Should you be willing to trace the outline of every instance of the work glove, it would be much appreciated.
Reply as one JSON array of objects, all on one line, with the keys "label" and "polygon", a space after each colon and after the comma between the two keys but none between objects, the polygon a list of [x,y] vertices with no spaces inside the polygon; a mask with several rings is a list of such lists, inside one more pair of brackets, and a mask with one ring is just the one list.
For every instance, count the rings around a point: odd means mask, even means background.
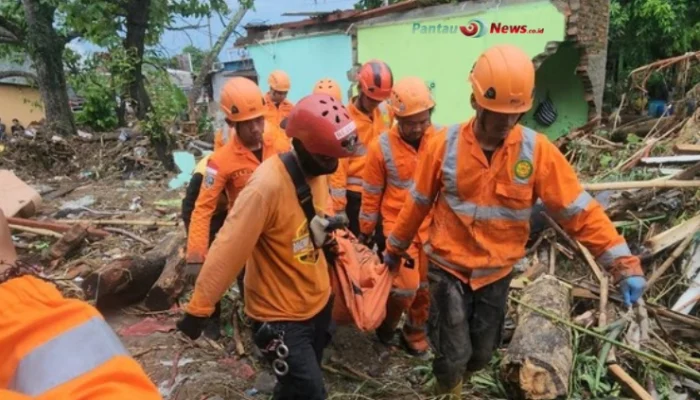
[{"label": "work glove", "polygon": [[620,283],[620,290],[623,296],[624,304],[625,306],[629,307],[638,301],[645,288],[646,284],[646,279],[642,276],[631,276],[623,279]]},{"label": "work glove", "polygon": [[199,317],[191,315],[186,313],[184,317],[176,323],[177,329],[193,340],[198,339],[201,335],[204,327],[208,318],[206,317]]},{"label": "work glove", "polygon": [[384,264],[388,267],[390,271],[394,272],[395,271],[399,268],[401,261],[401,256],[394,254],[391,253],[387,251],[384,255],[383,260]]}]

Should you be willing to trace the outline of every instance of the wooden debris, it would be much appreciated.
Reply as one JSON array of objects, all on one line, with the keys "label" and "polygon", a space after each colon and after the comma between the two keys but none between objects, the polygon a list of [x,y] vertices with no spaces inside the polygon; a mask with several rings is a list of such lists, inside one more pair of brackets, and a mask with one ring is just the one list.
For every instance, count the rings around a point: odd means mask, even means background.
[{"label": "wooden debris", "polygon": [[148,246],[152,246],[151,242],[135,234],[125,230],[118,228],[108,227],[104,229],[106,230],[105,231],[116,233],[123,235],[140,242]]},{"label": "wooden debris", "polygon": [[585,190],[592,191],[615,190],[623,190],[649,188],[696,188],[700,187],[700,180],[652,180],[648,181],[639,181],[617,182],[591,183],[585,183],[582,185]]},{"label": "wooden debris", "polygon": [[586,262],[589,266],[599,282],[603,282],[604,278],[603,272],[596,262],[593,256],[588,249],[583,246],[580,242],[576,242],[577,245]]},{"label": "wooden debris", "polygon": [[653,272],[647,283],[647,290],[653,286],[656,282],[666,271],[673,263],[688,247],[693,240],[696,232],[700,229],[700,222],[696,222],[694,229],[690,233],[674,250],[666,261],[657,269]]},{"label": "wooden debris", "polygon": [[13,224],[9,224],[10,229],[39,235],[46,236],[54,237],[60,239],[63,235],[50,230],[44,229],[34,228],[23,226]]},{"label": "wooden debris", "polygon": [[61,220],[61,222],[73,224],[76,223],[86,223],[98,225],[132,225],[155,226],[177,226],[179,222],[171,221],[145,220],[90,220],[74,219],[70,220],[66,219],[67,220]]},{"label": "wooden debris", "polygon": [[[573,355],[570,330],[561,327],[551,320],[525,307],[518,306],[518,324],[501,365],[502,376],[510,391],[517,393],[516,396],[531,399],[552,399],[568,395],[569,377],[572,366]],[[570,312],[570,288],[555,278],[548,276],[543,276],[524,289],[521,301],[546,310],[568,320]]]},{"label": "wooden debris", "polygon": [[610,364],[608,367],[608,371],[610,372],[617,382],[625,388],[632,395],[634,399],[639,400],[655,400],[652,396],[621,367],[617,364]]},{"label": "wooden debris", "polygon": [[672,147],[674,148],[673,149],[674,153],[682,155],[700,155],[700,144],[677,144]]},{"label": "wooden debris", "polygon": [[101,308],[126,305],[143,299],[160,276],[167,261],[173,254],[179,253],[180,247],[184,245],[184,234],[178,231],[167,234],[155,248],[140,256],[129,256],[111,262],[89,275],[82,283],[82,288],[85,293],[86,299],[96,301],[97,306]]},{"label": "wooden debris", "polygon": [[[9,223],[15,225],[50,230],[59,233],[63,233],[67,232],[71,229],[71,225],[58,223],[50,221],[40,221],[28,219],[14,217],[12,218],[8,218]],[[90,227],[88,229],[88,238],[91,240],[97,240],[109,236],[110,232]]]},{"label": "wooden debris", "polygon": [[645,164],[657,164],[680,163],[692,163],[700,161],[700,155],[680,155],[676,156],[652,157],[641,158],[641,162]]},{"label": "wooden debris", "polygon": [[180,248],[177,252],[169,256],[166,261],[163,271],[158,279],[148,293],[144,303],[147,308],[152,311],[160,311],[169,309],[175,302],[178,296],[181,294],[185,287],[184,271],[185,267],[185,255],[184,248]]},{"label": "wooden debris", "polygon": [[644,242],[644,245],[651,255],[654,255],[690,236],[696,231],[698,226],[700,223],[700,213],[687,221],[659,234]]},{"label": "wooden debris", "polygon": [[686,276],[691,283],[689,288],[678,298],[672,308],[672,310],[688,315],[692,309],[700,299],[700,243],[695,248],[688,264]]},{"label": "wooden debris", "polygon": [[50,257],[55,260],[64,258],[79,248],[85,241],[88,235],[88,226],[85,224],[76,224],[62,236],[60,240],[53,244],[49,252]]}]

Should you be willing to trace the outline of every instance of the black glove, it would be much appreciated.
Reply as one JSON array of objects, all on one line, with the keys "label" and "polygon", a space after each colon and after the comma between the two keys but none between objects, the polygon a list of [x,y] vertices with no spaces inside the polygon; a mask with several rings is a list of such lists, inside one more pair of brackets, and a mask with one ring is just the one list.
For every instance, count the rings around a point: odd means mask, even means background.
[{"label": "black glove", "polygon": [[188,314],[186,314],[181,320],[177,322],[176,327],[187,336],[193,340],[197,339],[201,336],[205,323],[209,319],[206,317],[199,317]]}]

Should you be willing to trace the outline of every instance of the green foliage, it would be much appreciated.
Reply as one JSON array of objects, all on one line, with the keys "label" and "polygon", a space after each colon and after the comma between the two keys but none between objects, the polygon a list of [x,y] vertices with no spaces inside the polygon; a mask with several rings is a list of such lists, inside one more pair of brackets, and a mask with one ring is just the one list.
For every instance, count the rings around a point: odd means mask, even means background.
[{"label": "green foliage", "polygon": [[148,113],[143,125],[143,129],[146,134],[153,139],[161,141],[171,141],[172,139],[168,129],[181,118],[183,114],[187,109],[187,99],[183,91],[172,83],[168,74],[164,70],[156,69],[149,72],[147,76],[147,89],[152,102],[152,108]]}]

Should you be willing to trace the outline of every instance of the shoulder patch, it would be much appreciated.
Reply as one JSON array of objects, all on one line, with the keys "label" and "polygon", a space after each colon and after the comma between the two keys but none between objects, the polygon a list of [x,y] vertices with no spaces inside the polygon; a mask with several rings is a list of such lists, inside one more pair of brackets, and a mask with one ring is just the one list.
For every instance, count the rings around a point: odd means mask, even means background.
[{"label": "shoulder patch", "polygon": [[203,184],[205,188],[211,188],[215,181],[216,176],[218,173],[218,168],[214,162],[210,160],[207,164],[204,175]]}]

